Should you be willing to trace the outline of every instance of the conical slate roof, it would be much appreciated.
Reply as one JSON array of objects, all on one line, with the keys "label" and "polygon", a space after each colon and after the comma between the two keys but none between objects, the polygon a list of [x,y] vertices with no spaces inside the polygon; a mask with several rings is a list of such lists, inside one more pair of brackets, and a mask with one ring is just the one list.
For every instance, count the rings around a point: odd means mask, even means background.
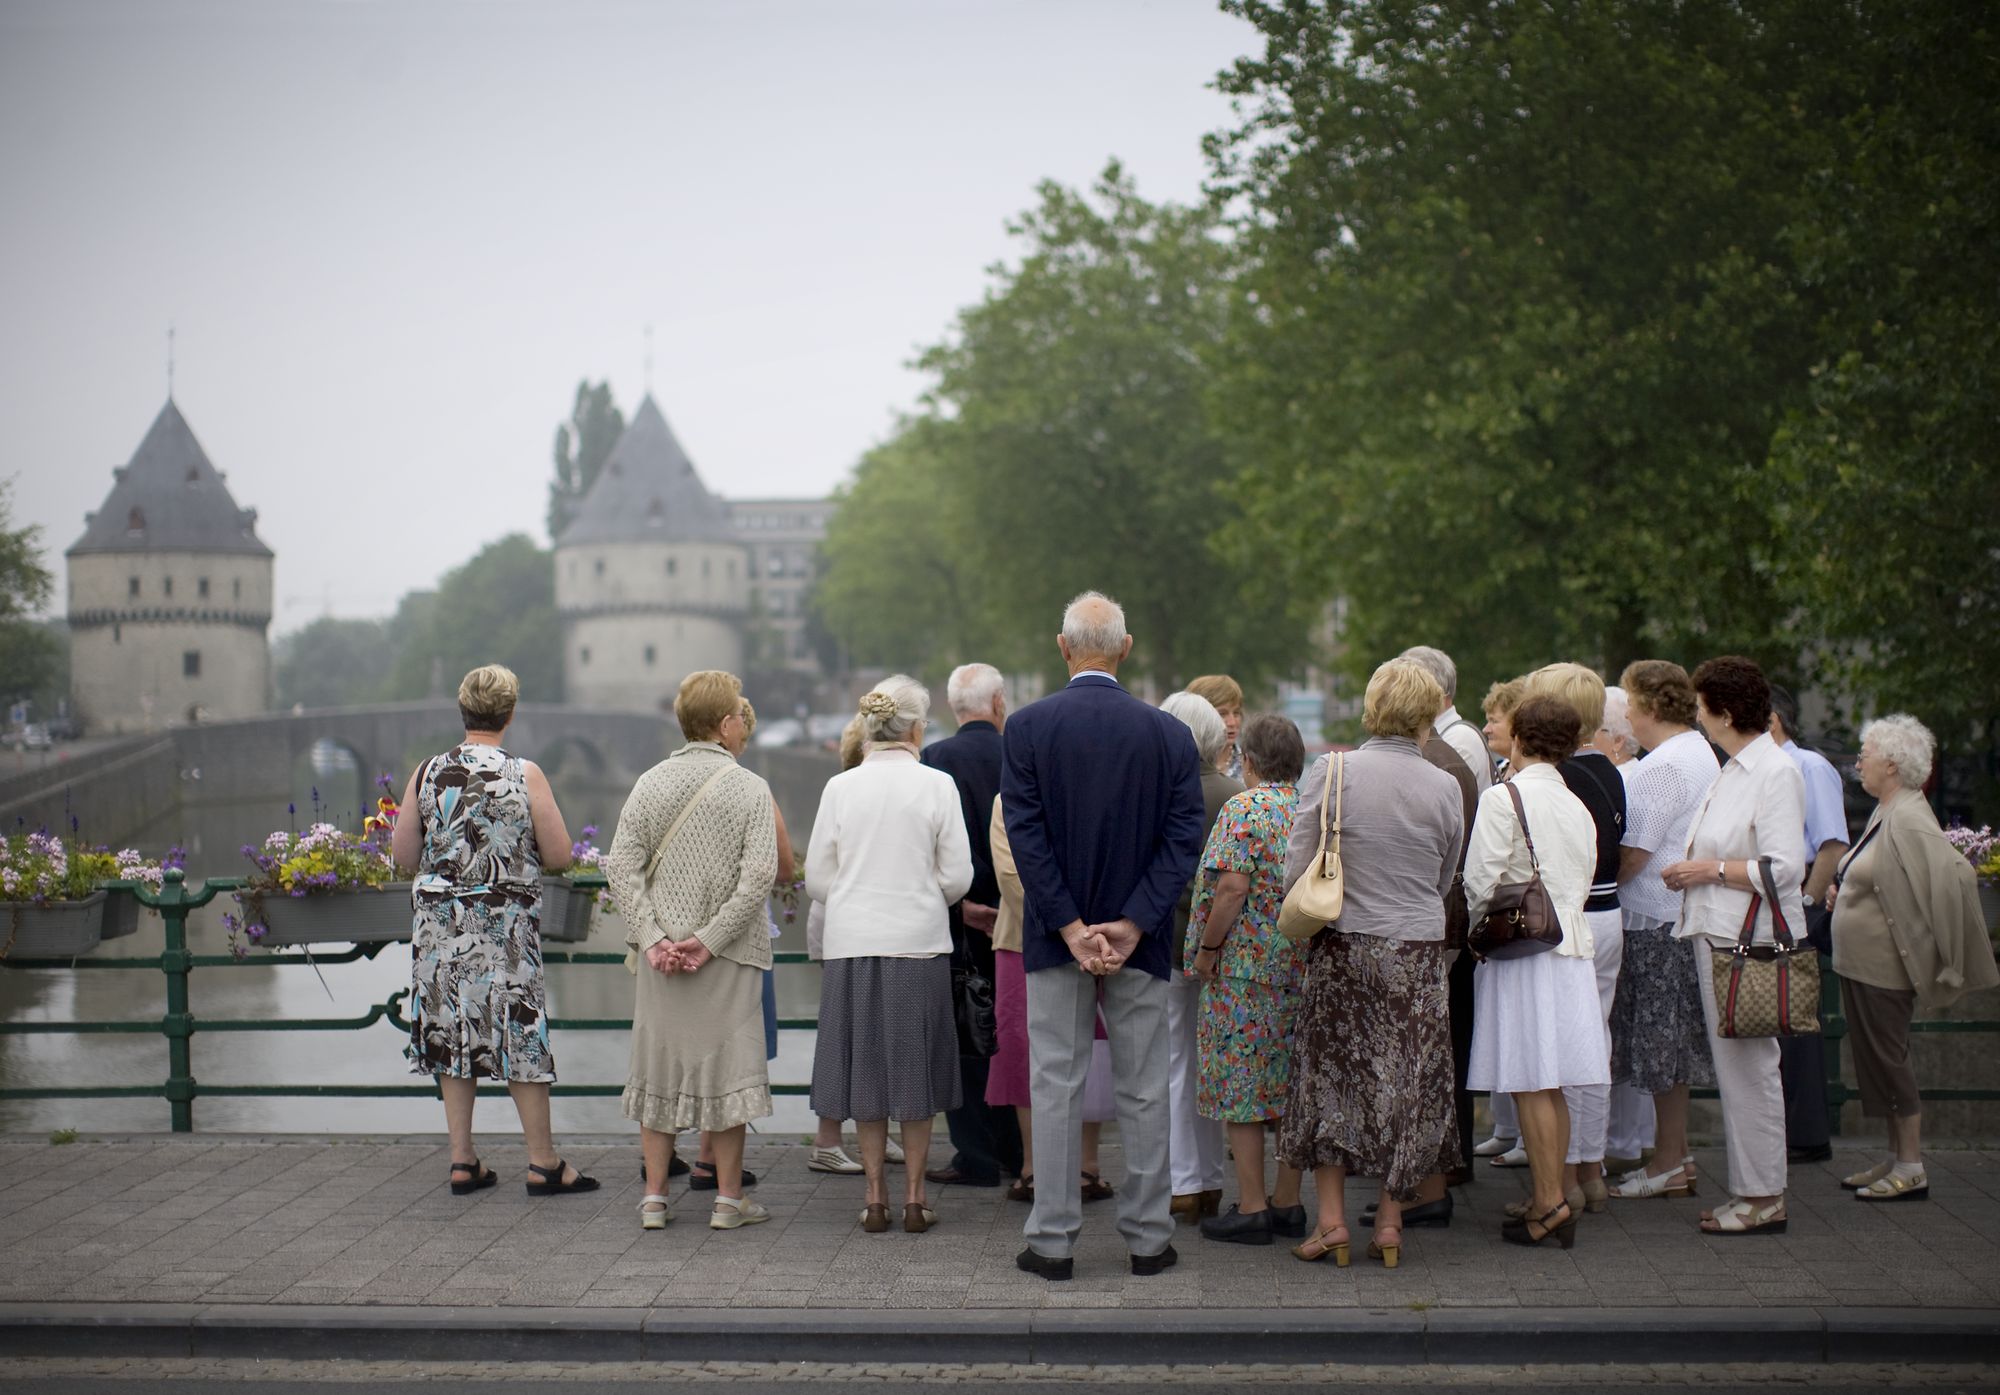
[{"label": "conical slate roof", "polygon": [[271,551],[254,532],[256,513],[238,506],[171,398],[163,407],[128,464],[117,471],[111,491],[96,513],[87,516],[85,532],[66,554],[191,551],[272,557]]},{"label": "conical slate roof", "polygon": [[649,393],[625,429],[570,522],[557,541],[557,546],[648,541],[735,541],[736,533],[726,510],[705,486]]}]

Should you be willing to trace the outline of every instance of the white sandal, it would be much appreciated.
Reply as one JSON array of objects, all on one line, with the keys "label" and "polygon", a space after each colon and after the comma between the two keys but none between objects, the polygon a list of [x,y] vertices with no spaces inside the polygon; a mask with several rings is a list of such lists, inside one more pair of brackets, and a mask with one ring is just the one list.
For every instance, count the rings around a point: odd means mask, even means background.
[{"label": "white sandal", "polygon": [[1691,1155],[1674,1168],[1662,1174],[1649,1174],[1642,1168],[1626,1174],[1608,1189],[1608,1197],[1620,1199],[1675,1198],[1698,1195],[1698,1180]]},{"label": "white sandal", "polygon": [[772,1218],[770,1211],[759,1203],[747,1198],[731,1198],[717,1195],[709,1220],[710,1229],[727,1230],[767,1221]]},{"label": "white sandal", "polygon": [[1789,1222],[1784,1212],[1785,1203],[1782,1198],[1765,1207],[1756,1207],[1742,1200],[1733,1200],[1715,1209],[1710,1218],[1701,1227],[1703,1234],[1732,1236],[1757,1233],[1780,1234],[1786,1231]]},{"label": "white sandal", "polygon": [[[663,1230],[672,1219],[668,1196],[657,1194],[648,1194],[642,1198],[639,1208],[643,1230]],[[653,1209],[656,1204],[658,1209]]]}]

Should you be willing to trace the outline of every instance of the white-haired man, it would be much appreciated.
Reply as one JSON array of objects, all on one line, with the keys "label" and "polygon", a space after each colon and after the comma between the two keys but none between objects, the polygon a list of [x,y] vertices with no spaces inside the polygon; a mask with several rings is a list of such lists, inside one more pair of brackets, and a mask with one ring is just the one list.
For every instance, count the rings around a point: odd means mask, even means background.
[{"label": "white-haired man", "polygon": [[1446,705],[1434,720],[1434,729],[1460,756],[1472,771],[1481,794],[1493,784],[1493,761],[1480,728],[1459,714],[1455,706],[1457,675],[1455,663],[1446,652],[1434,647],[1421,645],[1408,648],[1398,657],[1413,661],[1424,667],[1439,684],[1446,696]]},{"label": "white-haired man", "polygon": [[1174,906],[1197,864],[1206,832],[1198,752],[1186,725],[1125,692],[1115,673],[1132,648],[1121,607],[1100,593],[1086,592],[1067,607],[1058,646],[1072,677],[1066,687],[1014,714],[1004,733],[1001,790],[1005,828],[1024,891],[1023,942],[1037,1185],[1018,1267],[1054,1281],[1072,1278],[1074,1246],[1082,1225],[1081,1177],[1082,1098],[1099,1004],[1110,1044],[1125,1171],[1117,1220],[1134,1275],[1156,1275],[1176,1262],[1170,1210],[1167,1004]]},{"label": "white-haired man", "polygon": [[[921,762],[949,775],[957,787],[973,861],[973,880],[965,897],[949,909],[954,958],[976,967],[991,982],[996,972],[992,936],[998,913],[999,889],[991,854],[990,835],[992,808],[1000,786],[1002,733],[1007,717],[1003,675],[991,665],[973,662],[954,669],[947,682],[947,701],[958,727],[955,734],[924,749]],[[955,1154],[947,1166],[927,1171],[928,1179],[941,1184],[989,1187],[1000,1185],[1003,1174],[1020,1174],[1023,1151],[1018,1122],[1012,1108],[997,1108],[986,1104],[989,1057],[961,1050],[962,1104],[945,1115]]]}]

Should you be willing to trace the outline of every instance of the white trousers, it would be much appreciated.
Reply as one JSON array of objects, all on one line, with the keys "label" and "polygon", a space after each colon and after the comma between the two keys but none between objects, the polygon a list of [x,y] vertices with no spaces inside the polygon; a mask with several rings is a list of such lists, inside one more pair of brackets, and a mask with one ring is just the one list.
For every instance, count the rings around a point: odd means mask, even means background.
[{"label": "white trousers", "polygon": [[1782,1088],[1780,1043],[1776,1037],[1722,1039],[1718,1035],[1709,939],[1694,940],[1703,1009],[1708,1028],[1724,1124],[1730,1188],[1732,1196],[1780,1196],[1786,1191],[1788,1162],[1785,1107]]},{"label": "white trousers", "polygon": [[1641,1158],[1645,1149],[1653,1146],[1656,1136],[1656,1113],[1653,1099],[1630,1085],[1615,1085],[1611,1088],[1610,1117],[1606,1143],[1606,1157],[1637,1160]]},{"label": "white trousers", "polygon": [[1493,1124],[1493,1136],[1518,1143],[1521,1136],[1517,1109],[1512,1095],[1495,1092],[1489,1098],[1489,1106]]},{"label": "white trousers", "polygon": [[1169,1092],[1171,1121],[1169,1151],[1172,1192],[1178,1196],[1223,1188],[1227,1170],[1226,1136],[1223,1124],[1199,1116],[1196,1111],[1198,1064],[1196,1037],[1201,981],[1175,970],[1168,981],[1167,997]]},{"label": "white trousers", "polygon": [[[1566,1087],[1564,1092],[1571,1116],[1567,1164],[1598,1163],[1605,1158],[1609,1128],[1611,1085]],[[1623,953],[1622,913],[1615,909],[1585,913],[1585,918],[1594,940],[1593,960],[1604,1031],[1606,1060],[1611,1050],[1609,1025]]]}]

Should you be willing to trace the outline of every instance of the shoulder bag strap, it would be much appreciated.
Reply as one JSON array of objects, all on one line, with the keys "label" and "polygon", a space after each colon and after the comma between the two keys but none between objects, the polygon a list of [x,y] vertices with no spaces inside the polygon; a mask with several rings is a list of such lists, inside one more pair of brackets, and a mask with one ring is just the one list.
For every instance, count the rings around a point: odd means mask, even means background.
[{"label": "shoulder bag strap", "polygon": [[1878,818],[1870,823],[1859,840],[1840,860],[1833,883],[1836,888],[1841,885],[1852,862],[1881,829],[1884,821]]},{"label": "shoulder bag strap", "polygon": [[644,878],[648,883],[659,866],[665,853],[689,816],[717,782],[735,766],[732,761],[721,766],[698,787],[692,797],[675,818],[648,863]]},{"label": "shoulder bag strap", "polygon": [[1772,860],[1768,855],[1757,859],[1761,881],[1767,893],[1772,911],[1774,944],[1782,951],[1789,953],[1795,948],[1795,942],[1782,913],[1781,902],[1772,871]]},{"label": "shoulder bag strap", "polygon": [[1523,801],[1514,782],[1510,781],[1504,782],[1519,820],[1531,863],[1531,869],[1535,875],[1539,877],[1539,867],[1538,858],[1534,848]]},{"label": "shoulder bag strap", "polygon": [[[1344,806],[1344,753],[1335,753],[1333,771],[1335,813],[1332,828],[1333,844],[1330,853],[1337,859],[1340,855],[1340,838]],[[1321,811],[1322,823],[1321,843],[1324,852],[1328,830],[1325,822],[1326,802],[1323,798]]]}]

